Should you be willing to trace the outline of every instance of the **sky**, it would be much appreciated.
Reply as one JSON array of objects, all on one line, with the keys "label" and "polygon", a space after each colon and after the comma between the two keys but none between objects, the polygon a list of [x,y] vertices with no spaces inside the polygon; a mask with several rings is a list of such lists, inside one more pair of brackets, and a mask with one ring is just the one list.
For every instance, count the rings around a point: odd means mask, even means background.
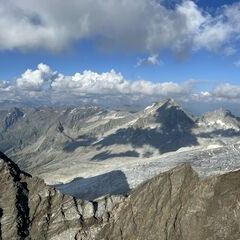
[{"label": "sky", "polygon": [[240,102],[240,83],[239,79],[240,67],[240,1],[206,0],[167,0],[70,0],[66,1],[54,0],[20,0],[0,0],[0,101],[13,101],[50,104],[77,104],[81,102],[85,102],[121,104],[132,104],[142,102],[149,102],[171,97],[186,102],[202,102],[212,104],[218,102],[220,105],[224,103],[235,104]]}]

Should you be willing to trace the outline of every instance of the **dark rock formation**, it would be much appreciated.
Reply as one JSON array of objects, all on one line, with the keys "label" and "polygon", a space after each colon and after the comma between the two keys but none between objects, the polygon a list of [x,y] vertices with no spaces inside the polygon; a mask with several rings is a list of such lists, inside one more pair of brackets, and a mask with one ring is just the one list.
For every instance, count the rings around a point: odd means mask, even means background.
[{"label": "dark rock formation", "polygon": [[23,117],[24,113],[19,109],[17,108],[13,108],[13,110],[9,113],[8,114],[5,119],[5,130],[6,130],[16,123],[17,122],[19,118]]},{"label": "dark rock formation", "polygon": [[61,133],[65,132],[64,131],[64,127],[63,127],[61,122],[59,121],[56,128],[58,132],[59,131]]},{"label": "dark rock formation", "polygon": [[4,240],[27,239],[41,240],[44,239],[60,239],[64,240],[73,239],[93,239],[99,227],[104,225],[111,217],[111,212],[119,203],[123,201],[120,196],[99,199],[98,201],[88,201],[78,200],[72,197],[64,195],[53,188],[45,185],[44,181],[37,178],[33,178],[29,175],[23,172],[8,158],[4,154],[0,153],[0,239]]},{"label": "dark rock formation", "polygon": [[189,165],[183,165],[160,175],[146,182],[137,188],[131,195],[124,205],[124,206],[118,214],[118,218],[111,224],[105,226],[101,231],[98,238],[107,240],[114,239],[135,240],[133,239],[144,240],[207,240],[223,239],[230,240],[240,239],[240,171],[230,173],[201,180]]},{"label": "dark rock formation", "polygon": [[189,165],[183,165],[162,174],[142,184],[132,192],[128,198],[114,196],[102,198],[95,201],[83,201],[62,194],[53,188],[45,185],[43,181],[37,178],[33,178],[19,169],[17,165],[7,158],[4,154],[0,153],[0,239],[4,240],[27,239],[40,240],[44,239],[59,240],[121,240],[163,240],[215,240],[219,239],[234,240],[240,240],[240,171],[233,172],[201,180]]}]

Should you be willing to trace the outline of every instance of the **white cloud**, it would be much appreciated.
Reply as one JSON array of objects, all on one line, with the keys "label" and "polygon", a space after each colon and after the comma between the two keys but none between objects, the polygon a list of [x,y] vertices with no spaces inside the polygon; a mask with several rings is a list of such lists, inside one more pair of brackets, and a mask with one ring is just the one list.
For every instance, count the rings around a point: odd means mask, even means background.
[{"label": "white cloud", "polygon": [[35,70],[27,70],[15,81],[0,81],[0,101],[10,99],[25,102],[30,102],[34,103],[35,101],[46,104],[55,103],[63,104],[66,103],[76,104],[80,102],[107,102],[114,105],[116,102],[119,105],[130,104],[135,101],[145,101],[150,102],[169,97],[189,102],[194,101],[204,102],[221,101],[240,101],[240,85],[235,85],[228,83],[220,84],[210,91],[199,91],[194,87],[200,82],[195,80],[189,80],[182,83],[177,83],[172,81],[158,82],[153,82],[145,80],[127,80],[122,74],[112,70],[108,72],[99,73],[88,70],[68,76],[52,70],[48,65],[40,63]]},{"label": "white cloud", "polygon": [[[66,76],[53,70],[48,65],[40,63],[37,67],[37,69],[33,70],[28,69],[15,81],[8,82],[0,81],[0,91],[7,93],[3,96],[15,96],[15,99],[45,101],[58,101],[64,103],[68,102],[69,99],[73,99],[77,100],[84,97],[91,100],[100,98],[103,99],[123,99],[128,101],[141,98],[145,96],[150,98],[181,97],[188,96],[192,93],[193,85],[192,80],[181,84],[172,82],[153,83],[152,81],[140,80],[131,81],[124,78],[122,74],[113,70],[103,73],[98,73],[88,70],[81,73],[76,73],[70,76]],[[1,95],[0,100],[2,99],[3,95]]]},{"label": "white cloud", "polygon": [[197,6],[195,2],[188,0],[184,0],[173,9],[167,8],[161,5],[161,1],[153,0],[152,1],[146,0],[110,0],[106,1],[98,0],[74,0],[64,1],[44,0],[39,1],[31,0],[12,0],[10,1],[0,0],[0,50],[6,50],[17,49],[24,50],[29,49],[42,48],[54,51],[59,51],[71,46],[72,42],[80,41],[84,39],[97,39],[102,48],[111,49],[119,49],[147,52],[159,52],[163,49],[170,49],[177,53],[184,53],[196,49],[206,48],[210,50],[215,50],[234,41],[240,32],[240,23],[239,4],[228,6],[216,11],[216,16],[204,11]]},{"label": "white cloud", "polygon": [[221,84],[214,89],[213,91],[213,95],[218,98],[229,99],[240,99],[240,85],[234,85],[227,83],[223,83],[225,84]]},{"label": "white cloud", "polygon": [[2,90],[6,90],[6,92],[8,88],[9,90],[9,87],[10,83],[8,81],[0,80],[0,89]]},{"label": "white cloud", "polygon": [[109,72],[99,74],[95,72],[89,71],[85,71],[82,73],[77,73],[72,76],[66,76],[59,74],[58,76],[51,84],[53,91],[69,91],[75,94],[86,93],[99,94],[97,93],[104,94],[124,93],[129,86],[129,82],[123,78],[123,77],[120,73],[116,73],[113,69]]},{"label": "white cloud", "polygon": [[99,74],[95,72],[89,71],[85,71],[82,73],[77,73],[72,76],[66,76],[59,74],[57,78],[53,80],[51,86],[53,91],[58,92],[64,92],[71,93],[75,95],[88,94],[113,95],[117,94],[142,95],[155,95],[161,97],[173,96],[177,97],[186,94],[188,94],[191,90],[190,84],[186,83],[182,85],[173,82],[155,83],[145,80],[129,81],[124,78],[121,73],[116,73],[113,69],[109,72]]},{"label": "white cloud", "polygon": [[163,63],[162,60],[159,59],[159,55],[157,54],[153,54],[147,57],[148,58],[143,58],[139,59],[136,65],[136,67],[139,67],[143,65],[159,65]]},{"label": "white cloud", "polygon": [[42,63],[38,64],[38,65],[36,70],[27,69],[21,76],[21,77],[16,80],[16,84],[18,88],[20,88],[24,90],[35,91],[40,91],[44,87],[45,83],[50,82],[51,82],[54,77],[56,74],[57,73],[53,72],[49,66],[45,64]]}]

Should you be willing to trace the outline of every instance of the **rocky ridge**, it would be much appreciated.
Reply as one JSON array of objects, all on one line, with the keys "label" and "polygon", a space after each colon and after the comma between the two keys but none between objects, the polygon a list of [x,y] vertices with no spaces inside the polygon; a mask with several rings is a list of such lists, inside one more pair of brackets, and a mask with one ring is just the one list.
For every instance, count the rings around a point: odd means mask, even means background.
[{"label": "rocky ridge", "polygon": [[157,176],[143,183],[133,191],[127,198],[116,196],[106,197],[93,201],[85,201],[64,195],[53,188],[45,185],[42,179],[34,178],[22,171],[8,158],[0,152],[0,239],[27,239],[40,240],[44,239],[59,240],[150,240],[207,240],[225,239],[230,240],[238,240],[240,236],[240,171],[233,172],[204,179],[200,178],[190,165],[184,164]]},{"label": "rocky ridge", "polygon": [[186,164],[164,173],[163,173],[144,183],[134,190],[123,206],[118,214],[118,218],[114,222],[107,225],[99,232],[98,239],[111,240],[136,240],[208,240],[215,240],[219,239],[236,240],[240,238],[240,225],[239,221],[240,215],[240,171],[233,172],[205,179],[200,179],[190,166]]},{"label": "rocky ridge", "polygon": [[[200,117],[194,117],[186,112],[181,106],[172,99],[155,103],[141,111],[133,113],[107,110],[94,106],[64,108],[53,108],[47,107],[10,109],[10,111],[0,110],[0,150],[8,154],[19,167],[33,175],[43,178],[47,184],[54,185],[61,191],[66,194],[88,200],[107,194],[125,194],[130,189],[134,188],[140,183],[183,162],[191,163],[193,167],[197,167],[202,174],[208,175],[240,168],[238,157],[240,150],[240,119],[226,110],[220,110],[208,113]],[[91,194],[94,188],[99,190],[98,194]]]},{"label": "rocky ridge", "polygon": [[102,226],[108,222],[111,217],[112,210],[117,207],[120,202],[123,202],[123,197],[119,196],[104,197],[95,201],[85,201],[64,195],[52,187],[47,186],[42,179],[32,177],[26,173],[21,171],[13,162],[2,153],[0,153],[0,240],[30,239],[34,240],[49,239],[57,239],[77,239],[82,240],[89,239],[93,239],[100,226]]}]

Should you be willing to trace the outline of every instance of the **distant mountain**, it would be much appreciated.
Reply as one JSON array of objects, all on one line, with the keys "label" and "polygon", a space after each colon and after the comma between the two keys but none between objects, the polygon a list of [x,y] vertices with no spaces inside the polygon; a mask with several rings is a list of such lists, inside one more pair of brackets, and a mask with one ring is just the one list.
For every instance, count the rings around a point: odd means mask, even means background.
[{"label": "distant mountain", "polygon": [[173,99],[169,99],[164,102],[158,102],[148,107],[143,110],[141,115],[137,120],[134,126],[146,128],[149,127],[153,129],[154,125],[162,128],[168,130],[176,129],[182,127],[183,129],[192,127],[194,123],[194,121],[193,117],[188,114],[182,109],[178,103],[176,103]]},{"label": "distant mountain", "polygon": [[212,128],[225,130],[230,129],[238,131],[240,131],[240,118],[235,116],[228,110],[223,109],[219,109],[212,112],[209,112],[203,115],[199,120],[199,125],[209,127],[210,129]]},{"label": "distant mountain", "polygon": [[[65,107],[12,108],[7,110],[0,110],[0,149],[5,152],[24,170],[29,172],[33,175],[43,177],[47,183],[54,185],[62,184],[62,189],[69,193],[63,185],[72,182],[71,189],[75,189],[71,193],[78,196],[75,178],[84,184],[91,182],[94,186],[101,179],[108,186],[108,173],[116,171],[128,171],[132,168],[137,183],[149,178],[150,174],[145,174],[143,164],[149,165],[151,161],[155,161],[165,154],[194,149],[207,149],[208,152],[213,147],[229,146],[230,151],[238,153],[238,147],[231,146],[240,142],[240,119],[226,110],[220,110],[208,113],[200,117],[193,116],[187,112],[173,99],[157,102],[138,112],[130,112],[107,110],[94,105],[63,108]],[[120,192],[121,188],[117,189],[113,187],[109,192]],[[134,182],[129,172],[128,182]],[[135,170],[141,168],[141,177]],[[81,189],[81,193],[85,196],[87,193]],[[94,178],[97,176],[103,176],[100,178]],[[194,158],[199,159],[195,154]]]},{"label": "distant mountain", "polygon": [[144,145],[148,145],[155,148],[159,150],[160,153],[166,153],[164,152],[174,151],[180,148],[180,147],[197,145],[197,141],[194,135],[191,134],[191,129],[194,127],[195,123],[192,117],[185,112],[174,100],[170,99],[165,102],[156,103],[142,111],[136,118],[133,123],[126,128],[121,128],[114,133],[104,138],[104,139],[97,143],[101,145],[101,147],[116,145],[129,144],[134,147],[143,147]]}]

